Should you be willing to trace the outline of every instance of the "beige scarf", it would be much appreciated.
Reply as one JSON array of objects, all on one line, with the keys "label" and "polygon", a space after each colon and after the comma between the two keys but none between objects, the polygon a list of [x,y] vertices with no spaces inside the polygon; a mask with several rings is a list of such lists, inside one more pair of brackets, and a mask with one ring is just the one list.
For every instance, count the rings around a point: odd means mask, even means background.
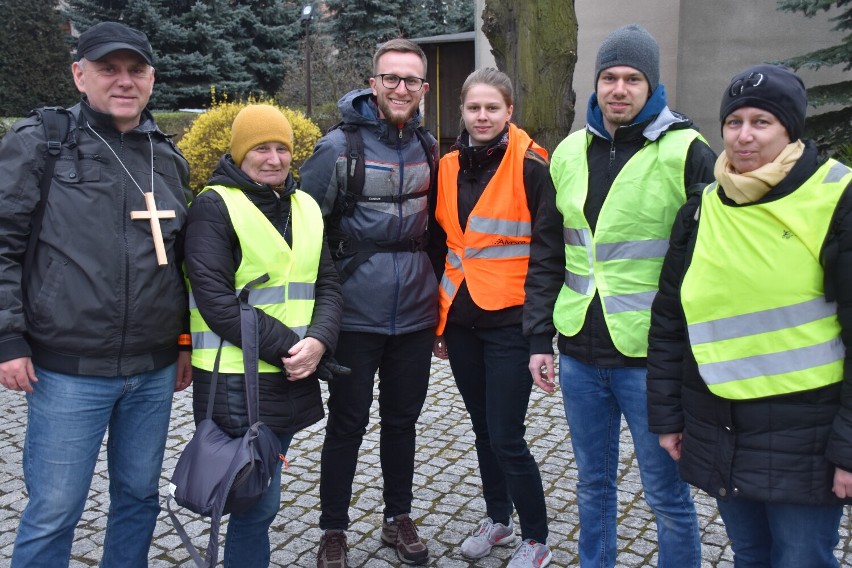
[{"label": "beige scarf", "polygon": [[784,179],[801,156],[804,150],[804,145],[801,140],[797,140],[786,146],[774,160],[752,171],[745,173],[738,173],[733,169],[724,151],[719,156],[714,167],[714,175],[727,197],[739,204],[756,202]]}]

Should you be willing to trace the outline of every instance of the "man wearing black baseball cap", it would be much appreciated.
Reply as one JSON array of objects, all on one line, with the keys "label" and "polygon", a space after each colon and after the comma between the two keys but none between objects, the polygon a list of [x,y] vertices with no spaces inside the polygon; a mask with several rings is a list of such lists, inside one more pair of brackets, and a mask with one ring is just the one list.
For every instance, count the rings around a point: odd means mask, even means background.
[{"label": "man wearing black baseball cap", "polygon": [[78,61],[72,64],[72,71],[77,88],[85,95],[84,99],[94,110],[112,115],[114,126],[121,132],[136,127],[152,93],[154,81],[153,56],[149,41],[144,33],[116,22],[102,22],[82,33],[78,42]]},{"label": "man wearing black baseball cap", "polygon": [[78,57],[71,70],[82,102],[60,113],[62,141],[58,157],[48,153],[50,113],[43,108],[15,125],[0,143],[0,201],[7,205],[0,210],[0,386],[25,393],[29,410],[23,464],[28,499],[18,526],[11,567],[68,567],[75,528],[82,515],[103,439],[109,429],[107,449],[110,503],[100,567],[144,568],[160,506],[158,491],[173,392],[187,387],[192,379],[188,353],[177,346],[189,342],[184,323],[188,305],[181,270],[182,230],[187,214],[188,165],[145,108],[154,88],[153,52],[145,34],[119,23],[105,22],[87,29],[79,38]]}]

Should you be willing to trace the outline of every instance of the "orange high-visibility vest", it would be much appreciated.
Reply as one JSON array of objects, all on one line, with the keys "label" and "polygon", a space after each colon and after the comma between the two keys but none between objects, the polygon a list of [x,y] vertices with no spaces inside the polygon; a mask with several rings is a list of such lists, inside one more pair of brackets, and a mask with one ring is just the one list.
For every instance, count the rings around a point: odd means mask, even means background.
[{"label": "orange high-visibility vest", "polygon": [[510,123],[508,147],[501,162],[469,216],[465,230],[459,225],[458,206],[459,151],[450,152],[440,160],[436,219],[447,234],[448,253],[439,292],[439,321],[436,332],[439,336],[443,333],[450,307],[458,289],[465,279],[472,299],[481,309],[494,310],[524,304],[524,283],[528,268],[531,237],[531,217],[527,201],[523,175],[523,163],[527,149],[531,149],[547,160],[547,151],[533,142],[526,132]]}]

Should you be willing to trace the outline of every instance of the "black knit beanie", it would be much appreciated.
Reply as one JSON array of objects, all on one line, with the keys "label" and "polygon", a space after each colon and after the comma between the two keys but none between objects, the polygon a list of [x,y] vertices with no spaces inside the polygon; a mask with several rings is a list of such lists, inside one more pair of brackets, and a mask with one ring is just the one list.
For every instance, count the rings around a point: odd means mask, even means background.
[{"label": "black knit beanie", "polygon": [[720,118],[722,125],[729,114],[742,107],[756,107],[771,113],[779,120],[786,129],[791,142],[803,138],[807,105],[807,92],[801,79],[789,69],[780,65],[760,64],[748,68],[734,77],[723,95],[720,110]]},{"label": "black knit beanie", "polygon": [[655,91],[659,83],[659,47],[656,41],[647,30],[636,24],[630,24],[613,31],[603,41],[597,54],[595,68],[595,90],[598,79],[602,71],[609,68],[622,65],[634,68],[642,72],[648,81],[651,94]]}]

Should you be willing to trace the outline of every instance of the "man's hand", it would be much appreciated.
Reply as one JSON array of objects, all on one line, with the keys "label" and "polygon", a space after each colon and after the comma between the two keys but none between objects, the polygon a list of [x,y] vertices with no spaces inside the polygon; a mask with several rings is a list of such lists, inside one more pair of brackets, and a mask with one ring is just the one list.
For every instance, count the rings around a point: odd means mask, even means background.
[{"label": "man's hand", "polygon": [[447,346],[445,338],[441,335],[436,337],[433,344],[433,355],[438,358],[444,360],[448,359],[448,353]]},{"label": "man's hand", "polygon": [[534,382],[540,389],[547,393],[552,393],[555,389],[555,381],[554,358],[552,354],[531,354],[528,367]]},{"label": "man's hand", "polygon": [[175,392],[182,391],[190,385],[192,381],[191,352],[189,351],[179,351],[178,355],[175,388]]},{"label": "man's hand", "polygon": [[852,497],[852,474],[848,471],[836,467],[835,470],[832,490],[837,497],[843,499]]},{"label": "man's hand", "polygon": [[33,392],[32,384],[38,381],[30,357],[23,357],[6,361],[0,364],[0,383],[9,390],[23,391],[29,393]]},{"label": "man's hand", "polygon": [[676,462],[680,460],[682,452],[682,432],[677,433],[663,434],[659,435],[659,443],[662,448],[666,450],[672,459]]},{"label": "man's hand", "polygon": [[282,359],[288,380],[293,381],[306,378],[313,374],[316,370],[321,358],[326,350],[326,346],[320,341],[314,338],[307,337],[301,340],[294,345],[288,352],[291,357],[283,357]]}]

